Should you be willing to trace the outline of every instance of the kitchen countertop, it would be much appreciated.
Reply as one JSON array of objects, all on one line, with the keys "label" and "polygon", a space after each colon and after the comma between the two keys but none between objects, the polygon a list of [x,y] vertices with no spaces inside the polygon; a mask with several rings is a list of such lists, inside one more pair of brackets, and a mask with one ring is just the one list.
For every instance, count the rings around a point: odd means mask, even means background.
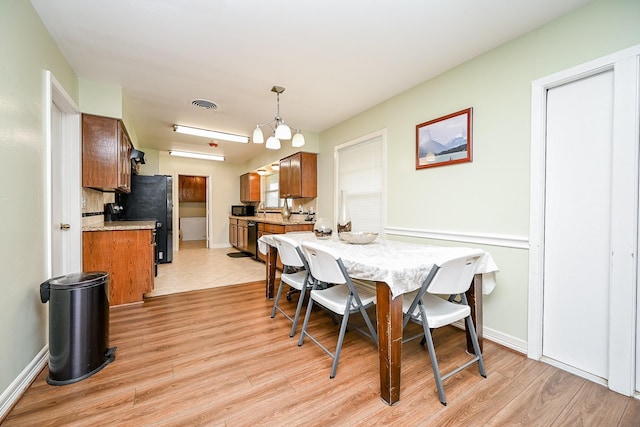
[{"label": "kitchen countertop", "polygon": [[82,231],[110,231],[133,230],[142,230],[147,229],[152,230],[156,228],[156,221],[151,220],[141,221],[133,221],[125,220],[123,221],[118,221],[99,223],[101,224],[89,225],[83,226]]},{"label": "kitchen countertop", "polygon": [[229,218],[241,220],[245,220],[265,223],[279,225],[295,225],[308,224],[313,225],[316,221],[305,221],[304,218],[307,215],[300,215],[300,219],[293,217],[286,221],[281,218],[267,214],[267,216],[260,215],[254,216],[236,216],[230,215]]}]

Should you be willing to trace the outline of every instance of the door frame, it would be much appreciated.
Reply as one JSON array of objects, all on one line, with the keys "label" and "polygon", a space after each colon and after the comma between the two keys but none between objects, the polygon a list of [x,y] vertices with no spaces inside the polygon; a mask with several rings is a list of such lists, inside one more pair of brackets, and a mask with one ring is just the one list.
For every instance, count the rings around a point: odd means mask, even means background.
[{"label": "door frame", "polygon": [[66,142],[62,146],[65,163],[62,167],[62,196],[65,209],[65,216],[70,227],[64,248],[65,256],[64,271],[69,272],[78,272],[82,270],[82,206],[81,183],[81,133],[80,110],[72,99],[50,71],[46,69],[44,74],[45,84],[45,107],[44,124],[46,151],[45,171],[46,187],[46,260],[47,264],[46,269],[48,277],[52,277],[52,257],[54,248],[52,246],[52,184],[52,169],[62,165],[54,165],[52,159],[53,139],[51,126],[52,122],[52,105],[55,104],[62,114],[61,127],[61,140]]},{"label": "door frame", "polygon": [[[638,103],[640,71],[640,45],[638,45],[537,80],[532,83],[530,214],[528,347],[527,357],[537,360],[543,359],[543,305],[545,192],[546,114],[546,97],[548,89],[609,70],[614,70],[614,112],[612,137],[614,141],[611,208],[612,212],[611,231],[611,268],[609,298],[610,303],[609,346],[609,372],[607,386],[612,390],[628,396],[633,395],[635,386],[637,333],[635,320],[638,306],[637,256],[638,240],[638,152],[640,107]],[[588,375],[581,375],[593,380]]]}]

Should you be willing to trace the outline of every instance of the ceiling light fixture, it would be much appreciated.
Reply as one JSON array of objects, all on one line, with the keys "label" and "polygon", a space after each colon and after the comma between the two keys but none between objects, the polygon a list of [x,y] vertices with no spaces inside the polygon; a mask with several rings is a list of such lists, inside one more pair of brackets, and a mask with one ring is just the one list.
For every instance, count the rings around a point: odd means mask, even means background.
[{"label": "ceiling light fixture", "polygon": [[279,163],[272,163],[274,164],[270,164],[272,165],[270,166],[272,170],[277,171],[278,171],[280,167]]},{"label": "ceiling light fixture", "polygon": [[174,131],[180,133],[197,136],[234,142],[247,143],[249,142],[249,138],[246,136],[239,135],[197,128],[190,127],[181,125],[174,125]]},{"label": "ceiling light fixture", "polygon": [[258,169],[257,171],[258,175],[263,176],[267,174],[267,170],[265,169]]},{"label": "ceiling light fixture", "polygon": [[176,151],[172,150],[168,153],[173,156],[191,158],[206,160],[223,161],[226,159],[223,155],[219,155],[205,154],[188,152]]},{"label": "ceiling light fixture", "polygon": [[253,132],[252,139],[254,143],[264,143],[264,135],[261,128],[268,125],[273,131],[273,135],[269,136],[266,142],[266,149],[280,149],[281,145],[280,140],[287,140],[292,139],[292,147],[301,147],[306,143],[303,135],[299,129],[294,129],[295,133],[292,138],[291,129],[280,116],[279,109],[279,95],[285,91],[285,87],[273,86],[271,91],[277,93],[277,108],[276,117],[272,120],[266,123],[257,125]]}]

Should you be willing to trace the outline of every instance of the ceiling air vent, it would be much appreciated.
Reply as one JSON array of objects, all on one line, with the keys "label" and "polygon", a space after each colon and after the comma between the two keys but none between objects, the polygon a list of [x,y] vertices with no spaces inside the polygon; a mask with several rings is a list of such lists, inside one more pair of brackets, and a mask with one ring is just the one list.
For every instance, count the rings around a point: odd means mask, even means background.
[{"label": "ceiling air vent", "polygon": [[217,109],[217,105],[214,102],[206,100],[201,99],[197,99],[192,101],[192,105],[205,109],[210,109],[212,110]]}]

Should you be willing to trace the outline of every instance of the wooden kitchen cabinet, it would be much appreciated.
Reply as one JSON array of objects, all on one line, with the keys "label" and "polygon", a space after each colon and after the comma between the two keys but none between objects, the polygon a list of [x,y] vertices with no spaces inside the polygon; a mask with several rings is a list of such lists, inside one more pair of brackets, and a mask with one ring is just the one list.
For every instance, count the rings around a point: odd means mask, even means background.
[{"label": "wooden kitchen cabinet", "polygon": [[137,302],[143,302],[144,293],[151,292],[154,286],[155,264],[155,230],[144,229],[142,230],[93,231],[83,231],[83,271],[106,271],[109,275],[109,305],[112,306]]},{"label": "wooden kitchen cabinet", "polygon": [[240,200],[245,203],[252,202],[259,202],[261,198],[260,191],[260,176],[256,173],[247,173],[240,176]]},{"label": "wooden kitchen cabinet", "polygon": [[280,160],[279,179],[279,188],[280,198],[312,198],[317,197],[317,154],[311,153],[300,152]]},{"label": "wooden kitchen cabinet", "polygon": [[242,251],[246,251],[248,248],[248,220],[237,220],[237,243],[236,247]]},{"label": "wooden kitchen cabinet", "polygon": [[231,246],[236,247],[238,246],[238,239],[237,224],[238,220],[236,219],[229,219],[229,242]]},{"label": "wooden kitchen cabinet", "polygon": [[87,114],[82,114],[82,186],[103,191],[118,191],[128,193],[131,187],[131,171],[130,154],[133,147],[123,123],[118,119]]},{"label": "wooden kitchen cabinet", "polygon": [[[263,235],[274,234],[283,234],[288,232],[309,231],[313,231],[313,223],[289,224],[284,225],[278,224],[262,223],[258,222],[258,239]],[[258,251],[258,258],[264,262],[266,262],[266,254],[263,254]],[[277,268],[282,269],[283,266],[278,256],[277,264]]]},{"label": "wooden kitchen cabinet", "polygon": [[198,176],[179,175],[179,202],[206,202],[206,177]]}]

